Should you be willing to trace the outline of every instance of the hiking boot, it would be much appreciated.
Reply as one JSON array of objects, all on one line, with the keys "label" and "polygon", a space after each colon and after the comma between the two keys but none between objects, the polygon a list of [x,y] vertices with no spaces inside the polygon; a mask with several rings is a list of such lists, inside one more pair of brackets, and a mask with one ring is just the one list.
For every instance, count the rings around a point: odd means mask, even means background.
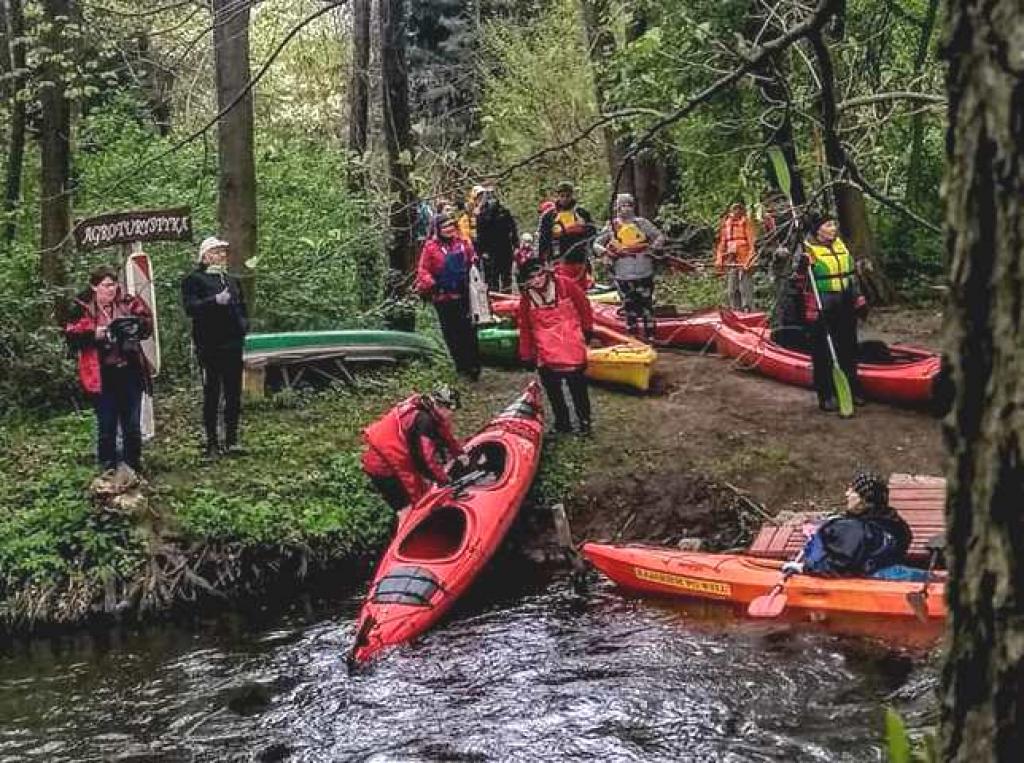
[{"label": "hiking boot", "polygon": [[586,421],[581,421],[579,425],[578,435],[582,437],[587,437],[591,436],[592,432],[592,426],[590,420]]},{"label": "hiking boot", "polygon": [[838,402],[833,398],[828,398],[823,400],[819,400],[819,408],[825,412],[833,412],[838,411]]},{"label": "hiking boot", "polygon": [[201,460],[208,463],[217,460],[221,454],[220,446],[214,442],[208,442],[204,447],[201,456]]}]

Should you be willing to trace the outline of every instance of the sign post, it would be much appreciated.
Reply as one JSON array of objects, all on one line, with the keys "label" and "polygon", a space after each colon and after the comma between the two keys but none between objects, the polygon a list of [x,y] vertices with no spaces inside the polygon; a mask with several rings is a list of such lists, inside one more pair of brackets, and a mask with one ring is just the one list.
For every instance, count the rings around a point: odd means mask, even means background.
[{"label": "sign post", "polygon": [[[89,250],[118,245],[122,247],[123,255],[122,280],[126,293],[136,296],[146,304],[153,316],[153,332],[151,337],[142,342],[142,351],[152,370],[154,378],[159,372],[161,364],[158,316],[154,273],[150,257],[143,251],[142,242],[163,241],[192,241],[192,224],[189,206],[162,210],[148,210],[105,214],[79,221],[73,230],[78,249]],[[149,393],[143,395],[140,421],[143,439],[150,440],[155,434],[153,399]]]}]

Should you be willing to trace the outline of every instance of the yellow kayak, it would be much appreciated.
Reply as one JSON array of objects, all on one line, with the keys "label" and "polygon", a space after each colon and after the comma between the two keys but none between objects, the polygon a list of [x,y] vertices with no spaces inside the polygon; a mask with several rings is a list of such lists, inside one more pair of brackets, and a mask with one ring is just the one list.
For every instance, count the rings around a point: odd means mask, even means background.
[{"label": "yellow kayak", "polygon": [[587,291],[587,296],[589,300],[596,303],[609,304],[620,304],[621,300],[618,291],[612,286],[597,284]]},{"label": "yellow kayak", "polygon": [[586,376],[592,380],[629,386],[644,391],[649,389],[650,381],[657,355],[656,351],[648,345],[630,343],[606,347],[589,349]]}]

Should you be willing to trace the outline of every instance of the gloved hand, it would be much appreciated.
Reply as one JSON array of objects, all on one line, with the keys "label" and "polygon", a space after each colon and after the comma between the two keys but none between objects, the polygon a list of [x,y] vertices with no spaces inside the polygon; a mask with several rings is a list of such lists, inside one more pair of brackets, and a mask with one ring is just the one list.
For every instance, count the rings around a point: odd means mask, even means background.
[{"label": "gloved hand", "polygon": [[802,574],[804,571],[804,566],[802,562],[793,561],[789,561],[782,564],[781,571],[785,574],[789,575],[796,574]]},{"label": "gloved hand", "polygon": [[214,299],[217,305],[227,305],[231,300],[231,296],[230,292],[228,288],[224,288],[222,291],[215,295]]}]

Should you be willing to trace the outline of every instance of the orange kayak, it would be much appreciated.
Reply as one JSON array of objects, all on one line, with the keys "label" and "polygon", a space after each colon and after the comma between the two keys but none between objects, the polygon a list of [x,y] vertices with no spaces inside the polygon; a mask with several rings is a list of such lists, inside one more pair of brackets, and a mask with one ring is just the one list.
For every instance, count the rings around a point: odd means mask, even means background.
[{"label": "orange kayak", "polygon": [[[780,579],[781,562],[740,555],[687,552],[655,546],[586,543],[582,549],[583,555],[600,571],[618,585],[633,590],[652,594],[723,601],[744,605],[769,592]],[[809,611],[897,617],[914,617],[915,613],[906,598],[908,593],[921,590],[923,584],[864,578],[834,578],[805,575],[792,575],[785,588],[788,608]],[[945,573],[937,573],[928,591],[927,612],[929,618],[941,619],[946,617],[945,588]]]}]

